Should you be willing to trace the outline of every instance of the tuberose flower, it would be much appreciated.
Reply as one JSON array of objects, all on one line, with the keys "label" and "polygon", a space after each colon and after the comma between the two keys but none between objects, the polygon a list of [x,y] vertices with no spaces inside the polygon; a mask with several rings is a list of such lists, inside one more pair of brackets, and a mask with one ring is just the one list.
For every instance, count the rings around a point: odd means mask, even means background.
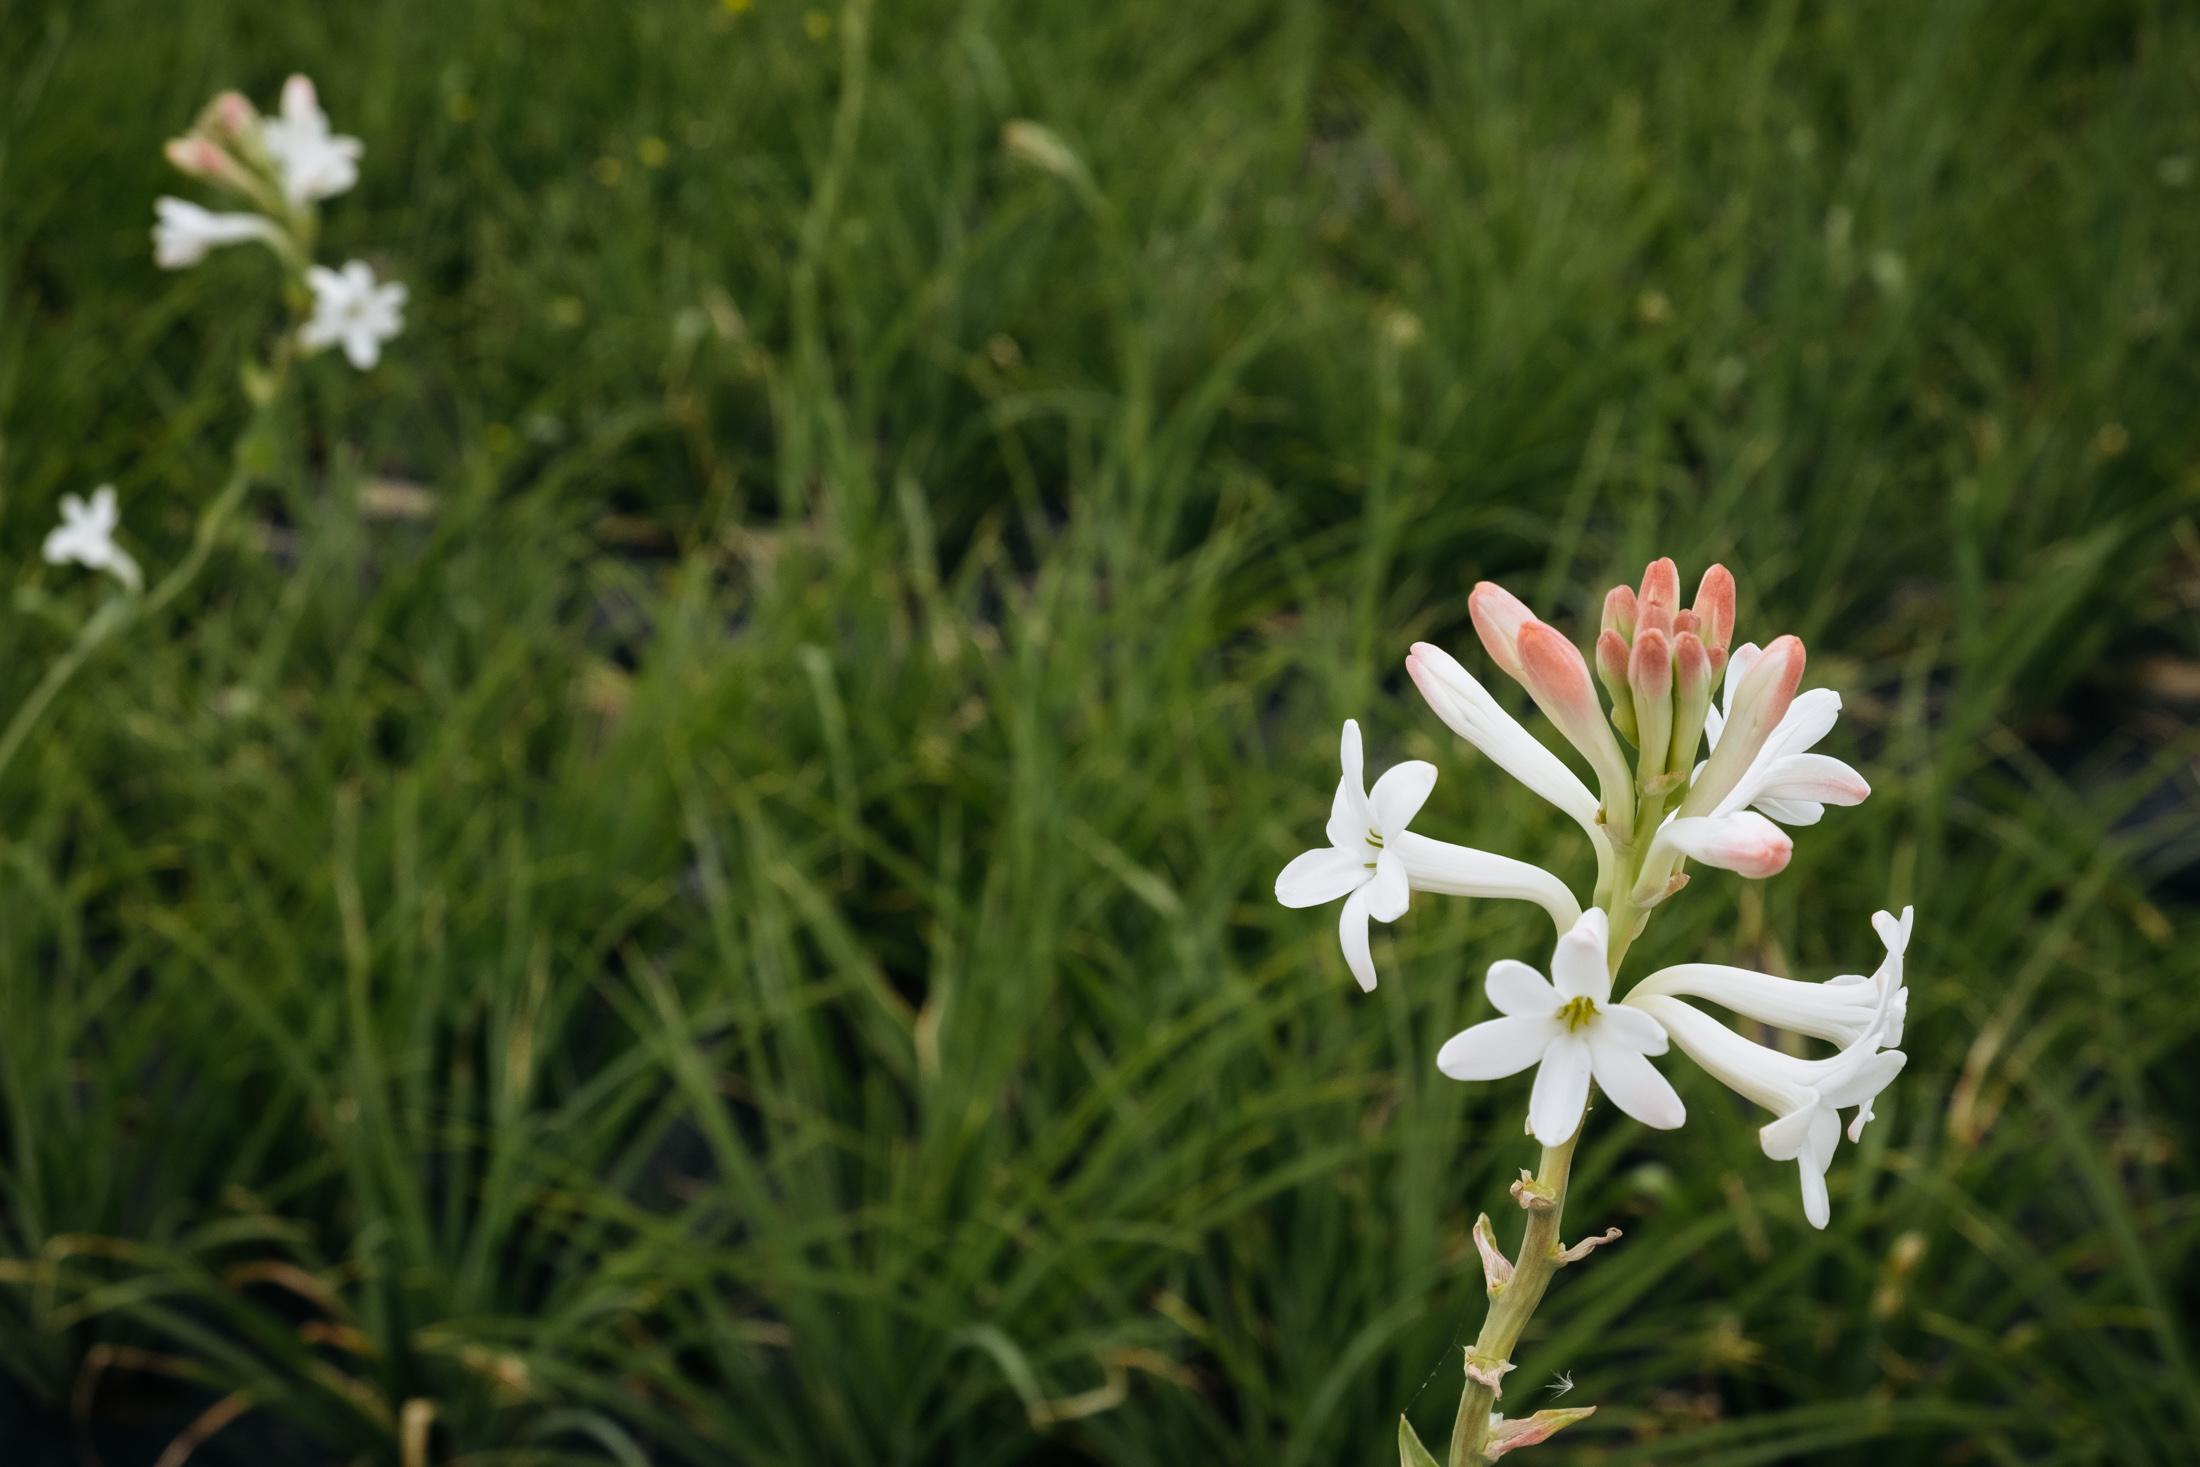
[{"label": "tuberose flower", "polygon": [[397,336],[402,329],[402,311],[408,291],[401,282],[377,283],[373,271],[364,261],[351,261],[340,272],[316,265],[307,270],[307,281],[314,298],[314,313],[300,330],[300,342],[309,352],[340,344],[353,366],[364,371],[378,364],[382,343]]},{"label": "tuberose flower", "polygon": [[1279,903],[1296,909],[1345,898],[1338,934],[1349,967],[1364,990],[1372,990],[1378,982],[1369,944],[1367,920],[1393,921],[1405,912],[1412,889],[1441,894],[1526,899],[1542,904],[1563,931],[1580,913],[1573,896],[1554,875],[1521,861],[1423,837],[1406,828],[1432,790],[1438,771],[1425,761],[1407,761],[1383,773],[1370,793],[1364,786],[1362,738],[1356,721],[1346,720],[1340,742],[1341,774],[1327,828],[1331,846],[1301,853],[1279,874],[1275,889]]},{"label": "tuberose flower", "polygon": [[1651,1016],[1692,1059],[1732,1089],[1774,1112],[1777,1118],[1760,1129],[1760,1146],[1771,1160],[1797,1160],[1806,1217],[1815,1228],[1825,1228],[1831,1215],[1825,1178],[1841,1134],[1838,1112],[1853,1107],[1858,1111],[1848,1131],[1855,1142],[1872,1116],[1871,1103],[1905,1066],[1906,1056],[1899,1050],[1881,1048],[1897,1010],[1896,997],[1900,990],[1900,947],[1907,942],[1909,912],[1900,924],[1883,912],[1874,920],[1890,950],[1872,1017],[1855,1039],[1831,1059],[1805,1061],[1755,1043],[1678,998],[1637,987],[1625,1003]]},{"label": "tuberose flower", "polygon": [[1451,1038],[1438,1053],[1438,1068],[1458,1080],[1495,1080],[1540,1065],[1530,1098],[1529,1127],[1541,1145],[1558,1146],[1572,1136],[1583,1118],[1592,1077],[1623,1112],[1657,1129],[1674,1129],[1685,1123],[1685,1107],[1671,1085],[1646,1059],[1668,1049],[1667,1033],[1646,1012],[1610,1002],[1611,980],[1607,966],[1608,920],[1602,909],[1591,908],[1559,941],[1552,961],[1552,982],[1518,960],[1500,960],[1489,969],[1485,990],[1502,1017],[1477,1024]]},{"label": "tuberose flower", "polygon": [[294,206],[341,194],[358,181],[357,161],[364,149],[358,138],[331,135],[327,115],[321,110],[313,83],[306,76],[293,74],[285,83],[278,116],[265,119],[260,125],[263,144],[275,163],[285,195]]},{"label": "tuberose flower", "polygon": [[1872,925],[1886,947],[1886,957],[1872,976],[1841,975],[1820,983],[1801,982],[1725,965],[1686,962],[1656,971],[1636,985],[1626,997],[1630,1004],[1654,995],[1702,998],[1766,1025],[1824,1039],[1842,1046],[1853,1044],[1878,1025],[1880,1043],[1888,1048],[1901,1044],[1908,996],[1904,981],[1904,958],[1915,911],[1907,906],[1899,920],[1884,911],[1874,914]]},{"label": "tuberose flower", "polygon": [[274,222],[256,213],[214,212],[186,200],[166,195],[156,200],[156,223],[153,230],[156,263],[164,269],[182,269],[199,263],[214,248],[257,240],[279,250],[282,236]]},{"label": "tuberose flower", "polygon": [[142,589],[141,571],[133,558],[112,538],[120,523],[116,492],[112,485],[101,485],[94,491],[89,504],[74,494],[65,494],[61,501],[62,524],[48,533],[42,548],[43,559],[50,564],[74,563],[113,574],[133,593]]}]

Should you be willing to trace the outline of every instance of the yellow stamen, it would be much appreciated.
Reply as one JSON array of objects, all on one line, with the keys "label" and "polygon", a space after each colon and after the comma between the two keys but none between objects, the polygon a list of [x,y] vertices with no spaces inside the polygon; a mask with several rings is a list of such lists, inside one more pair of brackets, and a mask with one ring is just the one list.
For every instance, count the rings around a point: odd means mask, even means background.
[{"label": "yellow stamen", "polygon": [[1566,1003],[1559,1012],[1558,1016],[1566,1025],[1569,1033],[1576,1031],[1591,1021],[1597,1015],[1597,1007],[1593,1000],[1586,997],[1578,997]]}]

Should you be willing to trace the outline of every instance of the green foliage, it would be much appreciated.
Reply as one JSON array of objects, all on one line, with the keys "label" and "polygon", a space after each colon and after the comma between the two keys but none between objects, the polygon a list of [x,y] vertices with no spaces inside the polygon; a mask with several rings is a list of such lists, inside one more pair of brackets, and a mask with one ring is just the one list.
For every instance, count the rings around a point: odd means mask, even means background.
[{"label": "green foliage", "polygon": [[[1745,640],[1800,631],[1875,796],[1799,835],[1792,870],[1760,887],[1706,872],[1652,924],[1631,973],[1689,954],[1826,976],[1875,962],[1870,912],[1916,902],[1908,1072],[1833,1171],[1834,1224],[1814,1233],[1746,1108],[1675,1059],[1690,1126],[1655,1136],[1600,1108],[1575,1166],[1571,1230],[1628,1230],[1553,1287],[1505,1404],[1525,1414],[1561,1368],[1599,1414],[1534,1452],[1552,1463],[2186,1463],[2199,1444],[2191,912],[2149,883],[2194,834],[2187,737],[2064,759],[2041,730],[2134,706],[2099,669],[2194,645],[2200,19],[2174,6],[2070,0],[1850,4],[911,5],[389,0],[324,8],[90,0],[0,12],[0,535],[23,570],[0,634],[0,704],[15,706],[94,604],[87,578],[34,559],[59,495],[111,478],[150,574],[176,562],[243,421],[238,355],[276,320],[268,262],[236,249],[172,278],[148,259],[160,144],[225,84],[265,99],[297,68],[369,152],[326,237],[412,286],[408,331],[374,375],[315,361],[278,465],[198,589],[86,670],[0,785],[0,1350],[31,1411],[92,1419],[132,1373],[252,1396],[240,1423],[287,1421],[333,1459],[389,1462],[430,1402],[432,1460],[922,1464],[1387,1462],[1401,1411],[1440,1436],[1483,1299],[1469,1228],[1535,1149],[1517,1133],[1527,1082],[1461,1087],[1435,1074],[1436,1046],[1484,1012],[1480,971],[1548,942],[1540,912],[1425,897],[1377,943],[1383,986],[1357,993],[1323,914],[1277,909],[1268,883],[1321,826],[1343,716],[1367,725],[1374,762],[1436,760],[1429,832],[1590,875],[1579,835],[1444,733],[1398,674],[1416,636],[1468,651],[1463,590],[1489,576],[1565,620],[1656,553],[1736,568]],[[390,518],[392,477],[432,489],[432,516]]]}]

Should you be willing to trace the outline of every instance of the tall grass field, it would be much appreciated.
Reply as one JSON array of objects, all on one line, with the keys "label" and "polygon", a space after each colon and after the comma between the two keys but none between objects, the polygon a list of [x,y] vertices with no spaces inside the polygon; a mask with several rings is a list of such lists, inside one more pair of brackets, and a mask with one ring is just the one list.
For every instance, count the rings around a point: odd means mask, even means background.
[{"label": "tall grass field", "polygon": [[1818,980],[1877,961],[1870,914],[1915,904],[1906,1071],[1832,1172],[1832,1226],[1815,1231],[1752,1106],[1670,1060],[1691,1122],[1656,1133],[1599,1106],[1576,1164],[1567,1229],[1627,1234],[1552,1287],[1506,1401],[1601,1408],[1519,1463],[1603,1467],[2185,1467],[2200,1442],[2200,9],[2161,0],[1369,0],[1365,1],[699,0],[0,0],[0,723],[19,709],[113,584],[39,559],[61,497],[110,482],[149,574],[183,559],[249,411],[239,369],[282,322],[272,257],[234,248],[180,273],[154,267],[153,198],[192,191],[160,151],[222,87],[271,103],[292,71],[367,148],[324,244],[410,287],[405,330],[373,373],[315,356],[200,577],[84,663],[0,775],[0,1461],[45,1466],[1378,1467],[1403,1415],[1439,1442],[1486,1302],[1470,1228],[1537,1150],[1520,1132],[1529,1083],[1445,1080],[1436,1047],[1488,1013],[1487,966],[1549,957],[1547,920],[1527,905],[1424,897],[1376,938],[1377,990],[1352,983],[1329,910],[1277,906],[1275,873],[1322,836],[1345,717],[1365,728],[1371,764],[1436,763],[1427,834],[1544,863],[1587,892],[1588,843],[1434,718],[1402,669],[1415,639],[1449,648],[1548,734],[1476,643],[1465,594],[1492,578],[1586,643],[1606,589],[1659,555],[1736,572],[1742,641],[1796,632],[1846,712],[1829,744],[1874,790],[1805,831],[1774,880],[1704,870],[1646,935],[1635,969],[1697,958]]}]

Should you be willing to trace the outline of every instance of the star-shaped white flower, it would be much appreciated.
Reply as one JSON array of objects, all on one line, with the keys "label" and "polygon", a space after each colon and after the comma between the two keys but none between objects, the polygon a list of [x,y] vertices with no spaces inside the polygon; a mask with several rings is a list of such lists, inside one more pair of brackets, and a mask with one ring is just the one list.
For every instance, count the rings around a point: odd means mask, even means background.
[{"label": "star-shaped white flower", "polygon": [[284,194],[296,206],[343,193],[355,184],[358,176],[357,161],[364,148],[358,138],[331,135],[327,116],[319,106],[313,83],[303,75],[292,75],[284,85],[279,116],[265,119],[260,128],[265,147],[276,163]]},{"label": "star-shaped white flower", "polygon": [[101,485],[94,491],[89,504],[74,494],[65,494],[61,501],[62,524],[47,534],[41,554],[48,564],[72,563],[114,574],[133,594],[142,588],[141,572],[135,560],[113,540],[119,524],[119,511],[115,489],[110,485]]},{"label": "star-shaped white flower", "polygon": [[1578,919],[1579,905],[1559,878],[1526,862],[1425,837],[1406,828],[1431,792],[1438,771],[1425,761],[1408,761],[1382,774],[1371,793],[1365,793],[1361,736],[1356,721],[1344,722],[1340,752],[1342,770],[1327,829],[1332,845],[1300,854],[1277,878],[1276,895],[1285,907],[1307,907],[1346,897],[1338,931],[1348,965],[1365,991],[1377,986],[1367,930],[1368,919],[1392,921],[1406,910],[1410,892],[1527,900],[1542,905],[1562,933]]},{"label": "star-shaped white flower", "polygon": [[1458,1080],[1495,1080],[1540,1065],[1530,1099],[1529,1128],[1544,1146],[1561,1145],[1575,1133],[1585,1112],[1592,1078],[1623,1112],[1657,1129],[1674,1129],[1685,1123],[1685,1107],[1671,1085],[1646,1059],[1668,1049],[1667,1033],[1646,1013],[1610,1002],[1611,980],[1607,964],[1609,921],[1601,909],[1592,908],[1559,940],[1552,962],[1552,982],[1524,963],[1507,959],[1491,965],[1486,982],[1487,995],[1503,1017],[1478,1024],[1452,1037],[1439,1052],[1438,1068]]},{"label": "star-shaped white flower", "polygon": [[307,278],[314,297],[314,313],[300,330],[300,342],[310,353],[340,343],[352,366],[368,371],[378,363],[382,343],[396,337],[403,328],[402,311],[409,292],[402,282],[377,283],[372,269],[363,261],[351,261],[340,272],[316,265],[308,269]]},{"label": "star-shaped white flower", "polygon": [[1391,922],[1407,910],[1411,883],[1397,841],[1431,792],[1437,775],[1436,767],[1424,761],[1408,761],[1385,771],[1369,794],[1364,785],[1362,739],[1356,720],[1344,722],[1340,752],[1342,771],[1326,830],[1332,846],[1301,853],[1276,879],[1276,897],[1285,907],[1309,907],[1346,897],[1338,932],[1347,963],[1363,990],[1372,990],[1378,981],[1369,946],[1368,918]]},{"label": "star-shaped white flower", "polygon": [[165,269],[183,269],[201,262],[213,248],[257,240],[279,248],[281,235],[277,225],[262,215],[238,212],[215,212],[176,196],[156,199],[157,220],[153,232],[156,264]]}]

